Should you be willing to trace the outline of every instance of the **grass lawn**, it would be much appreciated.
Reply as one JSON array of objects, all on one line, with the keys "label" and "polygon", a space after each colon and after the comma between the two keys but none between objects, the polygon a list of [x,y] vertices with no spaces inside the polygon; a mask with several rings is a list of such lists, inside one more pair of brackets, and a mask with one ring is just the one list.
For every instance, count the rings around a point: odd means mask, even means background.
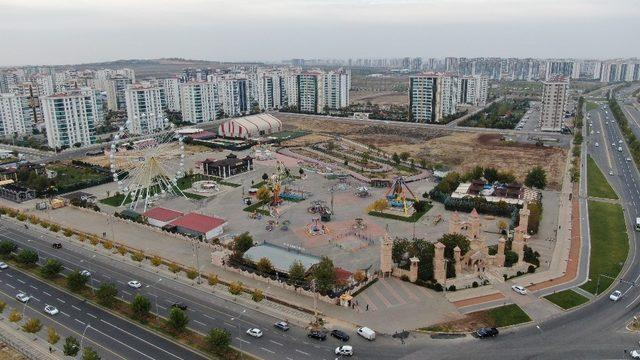
[{"label": "grass lawn", "polygon": [[56,171],[57,175],[55,179],[56,186],[61,187],[66,187],[81,183],[103,180],[109,176],[91,169],[71,166],[63,165],[54,165],[47,168]]},{"label": "grass lawn", "polygon": [[[600,293],[604,291],[612,284],[613,279],[598,276],[601,274],[615,278],[620,272],[627,257],[628,249],[628,238],[622,209],[619,205],[595,201],[588,201],[589,230],[590,229],[591,244],[589,274],[589,281],[581,286],[581,288],[594,294]],[[600,285],[596,285],[600,277]]]},{"label": "grass lawn", "polygon": [[487,315],[494,321],[496,327],[501,327],[513,325],[528,322],[532,320],[520,307],[515,304],[511,304],[500,307],[492,309],[487,311]]},{"label": "grass lawn", "polygon": [[591,111],[597,109],[598,107],[598,105],[596,103],[588,101],[587,103],[586,101],[586,109],[587,111]]},{"label": "grass lawn", "polygon": [[608,181],[594,160],[589,156],[588,157],[587,179],[588,195],[590,196],[602,198],[614,199],[618,199],[618,197],[608,182]]},{"label": "grass lawn", "polygon": [[585,303],[590,300],[582,295],[581,295],[570,289],[552,294],[544,297],[546,299],[562,308],[566,310]]}]

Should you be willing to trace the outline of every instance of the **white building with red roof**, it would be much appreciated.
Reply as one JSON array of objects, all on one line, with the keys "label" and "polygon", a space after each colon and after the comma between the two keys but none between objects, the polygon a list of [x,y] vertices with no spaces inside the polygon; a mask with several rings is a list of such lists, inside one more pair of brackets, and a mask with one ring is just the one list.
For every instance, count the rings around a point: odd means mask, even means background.
[{"label": "white building with red roof", "polygon": [[175,226],[177,232],[190,236],[200,237],[209,240],[219,236],[224,232],[224,227],[228,224],[226,220],[219,218],[196,213],[189,213],[169,223],[169,225]]},{"label": "white building with red roof", "polygon": [[160,207],[155,208],[151,209],[142,214],[147,220],[150,225],[158,227],[162,227],[185,215],[182,212]]}]

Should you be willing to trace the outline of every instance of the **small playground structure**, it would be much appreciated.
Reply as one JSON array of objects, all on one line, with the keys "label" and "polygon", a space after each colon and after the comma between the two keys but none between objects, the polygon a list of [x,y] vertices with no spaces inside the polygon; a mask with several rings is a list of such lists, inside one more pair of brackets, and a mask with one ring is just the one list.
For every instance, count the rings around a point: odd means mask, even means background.
[{"label": "small playground structure", "polygon": [[389,189],[385,195],[386,198],[390,207],[394,209],[402,209],[405,215],[409,215],[413,205],[413,201],[407,200],[406,194],[409,193],[414,200],[416,197],[412,191],[408,187],[403,177],[397,175],[393,180]]},{"label": "small playground structure", "polygon": [[365,223],[363,218],[355,218],[354,220],[353,229],[357,231],[362,231],[367,229],[367,224]]},{"label": "small playground structure", "polygon": [[312,214],[319,214],[322,221],[326,222],[330,221],[330,220],[332,213],[330,209],[326,206],[326,202],[322,200],[317,200],[312,202],[312,205],[308,208],[308,212]]},{"label": "small playground structure", "polygon": [[312,195],[308,192],[306,192],[299,187],[285,186],[284,189],[280,195],[280,198],[284,200],[293,201],[301,201],[306,199]]},{"label": "small playground structure", "polygon": [[329,233],[329,229],[323,224],[320,222],[320,218],[317,217],[313,217],[311,222],[307,225],[307,233],[312,236],[322,235],[327,234]]},{"label": "small playground structure", "polygon": [[339,182],[335,184],[330,188],[329,192],[345,192],[350,190],[352,186],[351,184],[346,177],[337,177],[338,181]]},{"label": "small playground structure", "polygon": [[263,161],[276,159],[275,158],[275,153],[272,149],[271,145],[265,144],[263,145],[258,145],[254,147],[252,157],[259,161]]},{"label": "small playground structure", "polygon": [[192,183],[192,187],[195,192],[208,194],[212,194],[221,190],[219,184],[214,181],[210,180],[206,180],[204,181],[199,181]]}]

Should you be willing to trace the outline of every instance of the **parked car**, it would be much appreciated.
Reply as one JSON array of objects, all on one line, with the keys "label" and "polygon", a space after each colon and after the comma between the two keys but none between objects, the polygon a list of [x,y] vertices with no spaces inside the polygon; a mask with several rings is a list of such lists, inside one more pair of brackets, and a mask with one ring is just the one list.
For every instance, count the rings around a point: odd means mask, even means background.
[{"label": "parked car", "polygon": [[178,308],[184,311],[188,308],[186,304],[180,302],[176,302],[171,305],[172,308]]},{"label": "parked car", "polygon": [[0,262],[0,269],[7,269],[8,267],[8,265],[4,262]]},{"label": "parked car", "polygon": [[132,280],[128,282],[128,286],[138,289],[139,288],[142,286],[141,282],[136,280]]},{"label": "parked car", "polygon": [[375,340],[376,335],[374,331],[371,329],[367,327],[361,327],[356,330],[356,331],[359,335],[368,340],[371,341]]},{"label": "parked car", "polygon": [[85,277],[90,277],[91,275],[91,273],[90,272],[86,270],[82,270],[81,272],[80,270],[80,274]]},{"label": "parked car", "polygon": [[620,298],[622,294],[619,290],[616,290],[609,296],[610,300],[614,301],[618,301]]},{"label": "parked car", "polygon": [[631,357],[631,358],[636,359],[640,359],[640,350],[633,350],[629,352],[629,353]]},{"label": "parked car", "polygon": [[59,310],[55,307],[51,305],[46,305],[44,309],[45,312],[50,315],[55,315],[59,313]]},{"label": "parked car", "polygon": [[289,326],[287,322],[283,321],[279,321],[281,322],[276,322],[274,325],[274,327],[279,329],[283,331],[287,331],[289,330]]},{"label": "parked car", "polygon": [[325,341],[327,337],[326,333],[316,330],[311,330],[307,335],[307,337],[322,340],[320,341]]},{"label": "parked car", "polygon": [[514,285],[510,288],[512,288],[512,290],[522,295],[526,295],[527,293],[527,289],[521,286],[517,285]]},{"label": "parked car", "polygon": [[257,328],[249,328],[246,333],[251,336],[257,338],[259,338],[263,336],[263,334],[261,330]]},{"label": "parked car", "polygon": [[481,328],[474,332],[472,335],[478,338],[482,338],[493,337],[497,336],[499,333],[498,329],[494,328]]},{"label": "parked car", "polygon": [[16,299],[23,303],[27,303],[30,299],[30,296],[27,295],[21,292],[16,295]]},{"label": "parked car", "polygon": [[335,329],[333,330],[332,330],[330,334],[334,337],[342,341],[347,341],[350,339],[349,335],[342,331]]},{"label": "parked car", "polygon": [[353,354],[353,347],[348,345],[345,345],[338,347],[335,349],[335,353],[336,355],[347,356],[352,356]]},{"label": "parked car", "polygon": [[54,249],[60,249],[62,248],[62,244],[60,243],[53,243],[52,246]]}]

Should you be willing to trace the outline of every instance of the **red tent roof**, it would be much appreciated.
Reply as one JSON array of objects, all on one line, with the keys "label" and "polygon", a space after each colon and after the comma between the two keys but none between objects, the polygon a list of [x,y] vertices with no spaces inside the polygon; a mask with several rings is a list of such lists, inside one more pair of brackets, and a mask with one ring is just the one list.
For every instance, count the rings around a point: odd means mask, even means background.
[{"label": "red tent roof", "polygon": [[206,233],[220,226],[224,225],[227,222],[223,219],[195,213],[190,213],[170,223],[172,225],[181,227],[198,232],[202,233]]},{"label": "red tent roof", "polygon": [[184,215],[184,213],[177,211],[160,207],[155,208],[151,209],[141,215],[145,217],[164,222],[170,221],[178,218]]}]

